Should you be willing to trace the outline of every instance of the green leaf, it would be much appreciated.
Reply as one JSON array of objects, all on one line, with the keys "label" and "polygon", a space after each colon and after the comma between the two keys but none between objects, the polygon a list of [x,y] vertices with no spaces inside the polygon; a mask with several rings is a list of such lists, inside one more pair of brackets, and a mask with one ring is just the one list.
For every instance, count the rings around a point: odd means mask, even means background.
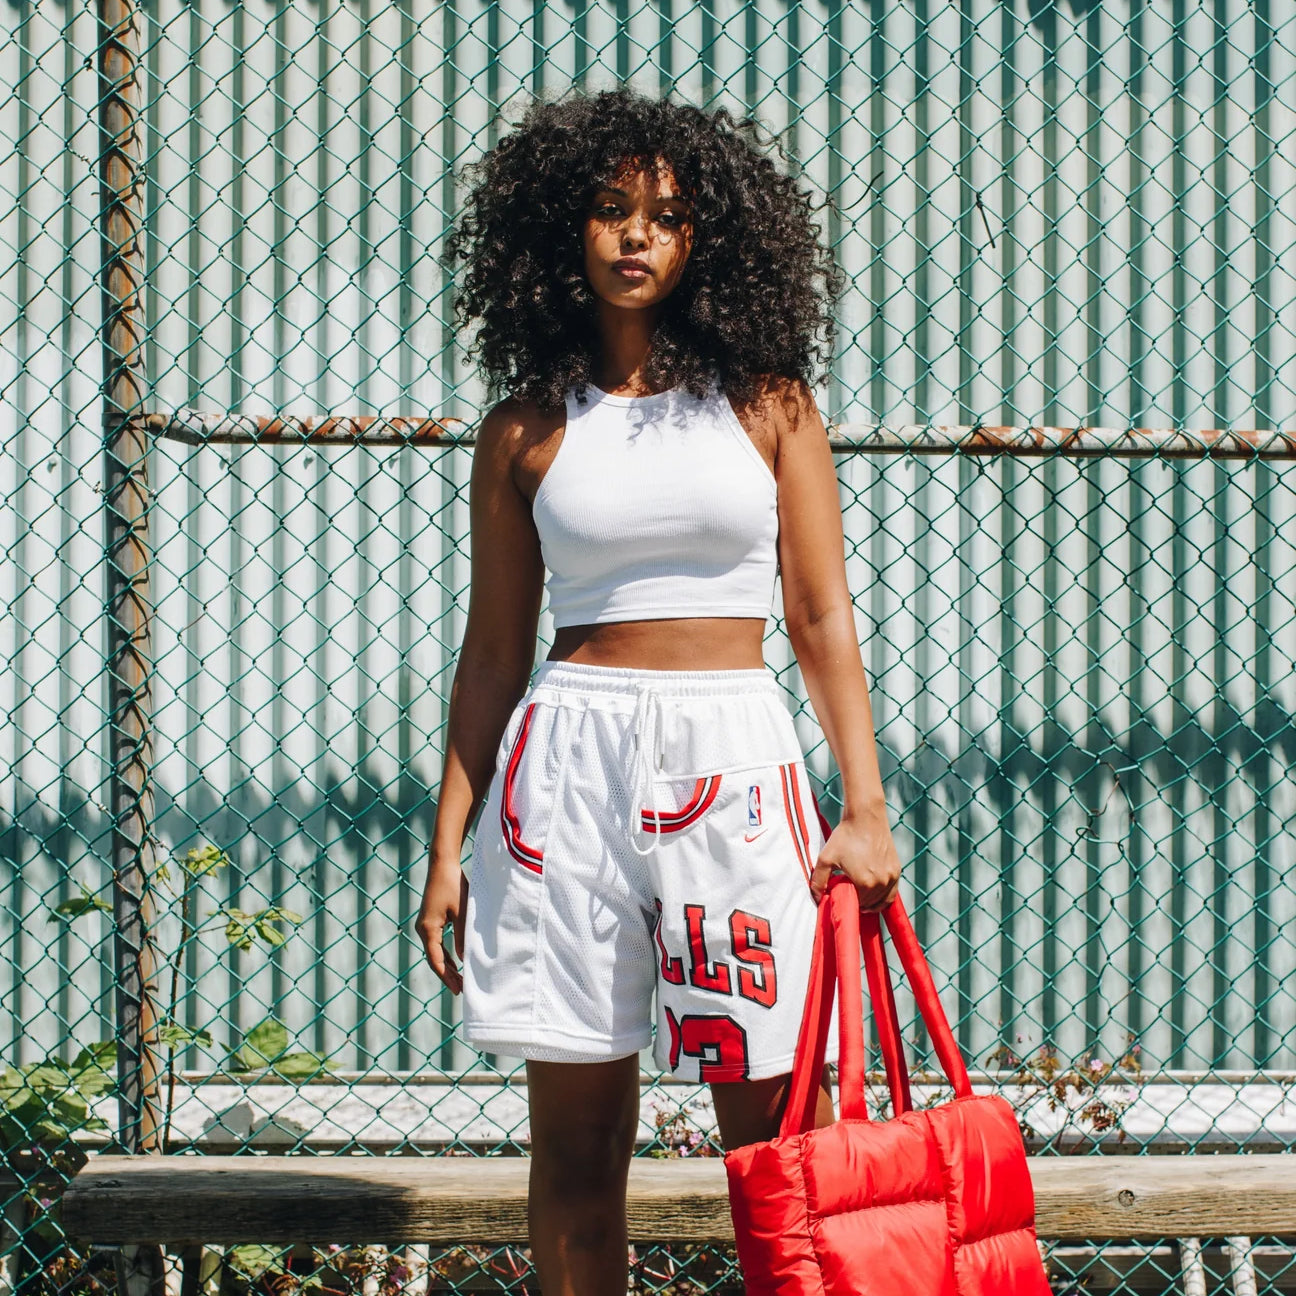
[{"label": "green leaf", "polygon": [[253,1244],[245,1244],[231,1247],[227,1253],[227,1262],[248,1277],[255,1280],[267,1273],[285,1273],[282,1249]]},{"label": "green leaf", "polygon": [[228,942],[242,950],[249,950],[258,936],[273,948],[283,944],[287,936],[271,924],[281,922],[289,922],[295,925],[305,921],[302,916],[292,911],[272,906],[253,912],[245,911],[226,905],[212,915],[226,918],[225,936]]},{"label": "green leaf", "polygon": [[209,843],[203,846],[190,849],[181,861],[181,866],[190,877],[195,878],[210,874],[219,869],[229,866],[230,862],[229,858],[223,850]]},{"label": "green leaf", "polygon": [[83,1048],[71,1064],[71,1070],[75,1072],[91,1066],[106,1068],[115,1066],[117,1058],[117,1042],[112,1040],[103,1040],[91,1044]]},{"label": "green leaf", "polygon": [[230,1057],[230,1068],[237,1073],[268,1070],[285,1079],[295,1081],[311,1078],[323,1070],[335,1070],[337,1065],[322,1055],[306,1050],[288,1052],[289,1036],[286,1026],[278,1019],[268,1018],[248,1032],[239,1048]]},{"label": "green leaf", "polygon": [[270,1069],[276,1074],[290,1080],[310,1078],[318,1074],[321,1069],[326,1070],[336,1069],[337,1064],[318,1054],[308,1051],[299,1051],[283,1055],[273,1062]]},{"label": "green leaf", "polygon": [[72,1132],[65,1126],[54,1121],[46,1119],[41,1119],[32,1123],[28,1129],[40,1142],[57,1144],[64,1142],[68,1139]]},{"label": "green leaf", "polygon": [[231,908],[223,908],[216,913],[226,918],[225,935],[228,943],[242,950],[250,950],[254,941],[254,935],[251,929],[252,915],[240,910]]},{"label": "green leaf", "polygon": [[35,1093],[55,1094],[68,1087],[70,1080],[69,1072],[57,1058],[49,1058],[44,1061],[26,1065],[22,1068],[23,1078],[27,1087]]},{"label": "green leaf", "polygon": [[117,1055],[117,1044],[112,1041],[101,1041],[82,1049],[70,1065],[69,1078],[80,1093],[89,1097],[107,1092],[112,1089],[116,1082],[115,1068]]},{"label": "green leaf", "polygon": [[55,907],[48,920],[55,921],[59,919],[70,921],[90,913],[99,912],[112,913],[112,904],[98,896],[78,881],[77,884],[82,894],[64,901]]},{"label": "green leaf", "polygon": [[243,1065],[236,1067],[240,1070],[253,1070],[268,1067],[277,1059],[281,1058],[288,1049],[289,1037],[286,1025],[274,1018],[267,1018],[246,1034],[234,1057]]},{"label": "green leaf", "polygon": [[187,1027],[173,1021],[166,1021],[159,1028],[159,1040],[169,1048],[177,1048],[192,1044],[198,1044],[205,1047],[211,1047],[214,1041],[208,1030]]},{"label": "green leaf", "polygon": [[272,926],[270,922],[263,920],[255,922],[255,929],[258,935],[268,944],[274,947],[282,945],[287,939],[285,935]]},{"label": "green leaf", "polygon": [[68,1126],[79,1126],[90,1116],[87,1101],[74,1091],[68,1091],[55,1097],[50,1104],[51,1113]]}]

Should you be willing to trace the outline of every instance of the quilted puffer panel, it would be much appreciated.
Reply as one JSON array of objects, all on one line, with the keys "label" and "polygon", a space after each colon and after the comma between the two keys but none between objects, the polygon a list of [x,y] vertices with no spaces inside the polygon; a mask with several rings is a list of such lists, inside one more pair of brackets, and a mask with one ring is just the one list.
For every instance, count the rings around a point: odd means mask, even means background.
[{"label": "quilted puffer panel", "polygon": [[810,1233],[801,1165],[801,1136],[739,1147],[724,1158],[730,1186],[730,1204],[747,1296],[823,1296],[824,1290]]},{"label": "quilted puffer panel", "polygon": [[958,1296],[1050,1296],[1051,1291],[1039,1252],[1033,1227],[998,1234],[961,1246],[955,1251],[953,1259]]},{"label": "quilted puffer panel", "polygon": [[826,1296],[903,1296],[907,1293],[920,1293],[924,1296],[960,1296],[953,1269],[944,1204],[939,1201],[917,1201],[892,1204],[836,1215],[811,1222]]},{"label": "quilted puffer panel", "polygon": [[941,1199],[944,1181],[939,1154],[922,1113],[909,1113],[902,1117],[884,1122],[844,1120],[802,1136],[802,1164],[810,1217],[817,1219],[891,1203]]},{"label": "quilted puffer panel", "polygon": [[951,1236],[956,1246],[1030,1225],[1034,1217],[1033,1188],[1019,1127],[1010,1104],[997,1094],[957,1099],[924,1112],[943,1163],[948,1195]]}]

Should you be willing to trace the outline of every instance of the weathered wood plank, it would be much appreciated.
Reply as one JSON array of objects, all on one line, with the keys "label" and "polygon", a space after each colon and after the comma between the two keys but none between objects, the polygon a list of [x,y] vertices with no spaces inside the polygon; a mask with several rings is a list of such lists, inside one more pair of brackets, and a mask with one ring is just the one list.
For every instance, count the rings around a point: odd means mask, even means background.
[{"label": "weathered wood plank", "polygon": [[1230,1234],[1296,1236],[1296,1156],[1288,1154],[1142,1157],[1042,1157],[1029,1159],[1036,1196],[1036,1225],[1040,1237],[1063,1239],[1117,1238],[1152,1239],[1185,1236],[1218,1237]]},{"label": "weathered wood plank", "polygon": [[[68,1188],[63,1200],[64,1226],[73,1237],[100,1244],[153,1241],[175,1246],[222,1242],[313,1243],[391,1239],[439,1244],[525,1241],[528,1162],[526,1158],[230,1157],[99,1157],[93,1158]],[[1296,1237],[1296,1156],[1288,1154],[1241,1156],[1031,1158],[1038,1235],[1050,1239],[1150,1239],[1236,1235]],[[713,1158],[658,1160],[637,1157],[632,1165],[627,1212],[632,1240],[692,1242],[732,1239],[723,1163]]]}]

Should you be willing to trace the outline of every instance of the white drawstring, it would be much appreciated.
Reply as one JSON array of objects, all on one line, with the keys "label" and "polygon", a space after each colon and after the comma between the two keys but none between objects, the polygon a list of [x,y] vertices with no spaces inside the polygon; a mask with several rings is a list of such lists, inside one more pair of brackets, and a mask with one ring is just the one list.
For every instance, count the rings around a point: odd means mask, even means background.
[{"label": "white drawstring", "polygon": [[[660,696],[650,684],[643,684],[638,687],[633,723],[633,734],[635,749],[632,785],[633,789],[630,829],[630,841],[633,849],[642,857],[650,857],[657,849],[661,831],[647,832],[643,825],[644,811],[650,808],[655,774],[662,766],[664,755],[659,749],[662,717],[662,705]],[[639,835],[646,832],[650,842],[645,848],[639,845]]]}]

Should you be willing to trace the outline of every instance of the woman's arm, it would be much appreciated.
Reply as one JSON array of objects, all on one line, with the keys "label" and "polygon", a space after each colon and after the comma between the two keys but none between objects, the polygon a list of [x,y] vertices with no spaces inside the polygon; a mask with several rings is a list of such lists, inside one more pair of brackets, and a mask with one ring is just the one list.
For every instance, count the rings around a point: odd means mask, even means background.
[{"label": "woman's arm", "polygon": [[515,482],[514,466],[527,434],[523,407],[508,400],[490,410],[480,425],[470,481],[471,572],[467,624],[451,689],[444,760],[423,899],[415,925],[435,974],[456,994],[462,989],[461,971],[442,945],[446,926],[453,926],[456,957],[463,959],[463,929],[468,883],[459,864],[469,824],[488,790],[499,744],[513,707],[525,691],[534,662],[537,627],[543,582],[543,562],[529,504]]},{"label": "woman's arm", "polygon": [[810,885],[817,899],[822,896],[834,866],[855,881],[863,909],[881,909],[895,897],[901,867],[887,817],[866,678],[857,639],[853,607],[847,583],[837,477],[824,424],[806,383],[789,383],[770,407],[777,435],[775,464],[779,501],[779,553],[786,627],[811,701],[842,776],[844,814],[820,854]]}]

